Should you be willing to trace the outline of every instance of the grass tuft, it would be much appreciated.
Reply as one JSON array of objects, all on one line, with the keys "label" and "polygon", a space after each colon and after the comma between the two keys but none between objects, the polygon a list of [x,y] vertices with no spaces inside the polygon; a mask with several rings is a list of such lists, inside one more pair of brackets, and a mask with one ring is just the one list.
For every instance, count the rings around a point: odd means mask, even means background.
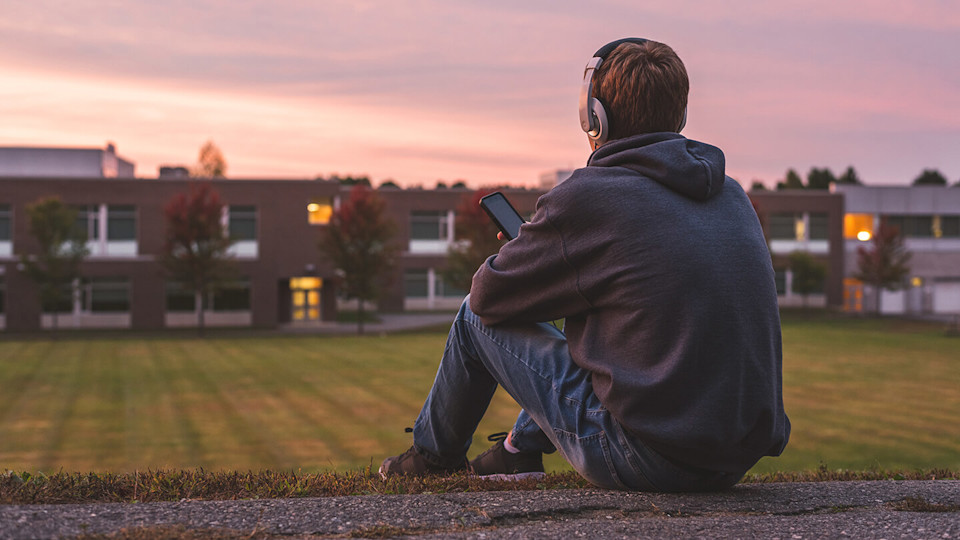
[{"label": "grass tuft", "polygon": [[[531,479],[513,482],[493,482],[462,474],[426,477],[394,477],[384,480],[366,468],[343,473],[328,472],[307,474],[291,471],[215,471],[196,470],[160,470],[121,474],[103,473],[59,473],[48,475],[10,471],[0,476],[0,504],[120,503],[167,502],[199,500],[275,499],[317,497],[498,491],[518,491],[592,488],[588,482],[573,472],[551,473],[542,479]],[[822,469],[816,471],[787,473],[751,474],[744,479],[744,483],[843,481],[861,480],[907,480],[960,479],[960,471],[941,470],[917,471],[831,471]]]}]

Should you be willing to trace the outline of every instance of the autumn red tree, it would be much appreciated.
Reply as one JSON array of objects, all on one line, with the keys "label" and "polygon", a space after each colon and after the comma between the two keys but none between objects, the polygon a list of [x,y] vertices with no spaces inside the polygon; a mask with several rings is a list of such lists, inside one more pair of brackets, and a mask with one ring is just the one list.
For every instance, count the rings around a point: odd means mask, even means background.
[{"label": "autumn red tree", "polygon": [[381,290],[381,285],[392,269],[397,251],[393,239],[396,233],[395,224],[386,216],[384,200],[364,183],[358,183],[351,189],[348,200],[344,202],[333,213],[327,229],[321,238],[319,246],[321,251],[330,258],[342,280],[341,289],[346,299],[358,299],[358,333],[362,334],[365,316],[365,302],[378,300]]},{"label": "autumn red tree", "polygon": [[209,296],[226,282],[235,277],[235,265],[229,249],[233,242],[226,233],[222,219],[224,206],[217,191],[208,183],[190,184],[188,193],[178,193],[165,205],[166,235],[160,261],[172,279],[194,294],[197,299],[196,306],[198,310],[198,332],[202,335],[205,326],[204,315],[205,302]]},{"label": "autumn red tree", "polygon": [[859,272],[855,277],[874,287],[876,295],[876,313],[880,314],[880,302],[882,289],[897,290],[903,285],[904,279],[909,272],[909,261],[912,255],[905,249],[903,237],[898,227],[887,224],[882,220],[871,240],[869,247],[859,247],[857,251]]},{"label": "autumn red tree", "polygon": [[464,291],[470,290],[473,275],[489,256],[498,252],[503,242],[497,238],[498,228],[486,214],[479,205],[480,199],[495,190],[489,189],[481,189],[463,197],[456,210],[455,233],[456,240],[448,250],[447,264],[442,274],[444,282]]}]

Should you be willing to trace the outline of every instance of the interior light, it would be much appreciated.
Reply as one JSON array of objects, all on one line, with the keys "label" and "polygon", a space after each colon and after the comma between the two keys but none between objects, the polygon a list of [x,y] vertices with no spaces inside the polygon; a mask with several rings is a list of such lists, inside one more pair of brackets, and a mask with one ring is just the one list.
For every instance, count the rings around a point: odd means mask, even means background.
[{"label": "interior light", "polygon": [[913,287],[921,287],[923,284],[923,278],[919,277],[914,277],[911,279],[911,283]]},{"label": "interior light", "polygon": [[320,209],[320,205],[316,203],[309,203],[307,207],[308,211],[311,212],[316,212]]},{"label": "interior light", "polygon": [[870,232],[868,231],[862,230],[857,233],[857,239],[863,242],[869,241],[870,240],[872,236]]}]

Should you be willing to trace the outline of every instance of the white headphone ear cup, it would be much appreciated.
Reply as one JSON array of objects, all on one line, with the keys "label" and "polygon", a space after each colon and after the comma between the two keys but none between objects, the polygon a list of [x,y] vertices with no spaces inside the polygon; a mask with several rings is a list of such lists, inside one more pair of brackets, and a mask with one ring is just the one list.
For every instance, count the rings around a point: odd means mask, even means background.
[{"label": "white headphone ear cup", "polygon": [[590,114],[596,119],[596,130],[590,133],[590,138],[600,145],[604,144],[607,140],[609,136],[609,122],[604,108],[601,102],[592,97],[589,101]]}]

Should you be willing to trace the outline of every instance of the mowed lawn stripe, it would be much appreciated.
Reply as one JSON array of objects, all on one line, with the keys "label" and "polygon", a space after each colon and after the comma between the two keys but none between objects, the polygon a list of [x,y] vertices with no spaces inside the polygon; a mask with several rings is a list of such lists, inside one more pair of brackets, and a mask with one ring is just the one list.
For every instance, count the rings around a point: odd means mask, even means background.
[{"label": "mowed lawn stripe", "polygon": [[[55,361],[53,351],[58,348],[53,343],[27,342],[23,346],[13,347],[8,343],[0,343],[4,351],[0,374],[4,381],[0,388],[4,388],[2,414],[0,418],[0,466],[14,467],[21,463],[36,467],[40,460],[44,440],[48,438],[51,423],[61,392],[54,380],[52,365]],[[20,370],[20,366],[30,366],[34,369]]]},{"label": "mowed lawn stripe", "polygon": [[[21,470],[131,471],[144,468],[301,469],[308,471],[376,466],[383,457],[404,451],[413,439],[402,428],[412,426],[435,375],[446,337],[442,332],[381,337],[277,335],[256,337],[187,339],[158,334],[151,337],[60,339],[52,342],[0,340],[0,387],[11,391],[0,391],[0,467]],[[784,321],[784,400],[795,429],[783,458],[764,460],[753,472],[814,469],[821,463],[833,468],[960,468],[960,341],[946,337],[936,325],[903,325],[894,321],[845,319],[828,316],[819,321]],[[510,429],[519,407],[500,389],[475,435],[471,456],[487,448],[486,434]],[[544,460],[548,470],[568,469],[556,454]]]},{"label": "mowed lawn stripe", "polygon": [[217,434],[205,446],[212,461],[223,464],[224,468],[242,468],[251,461],[256,464],[278,464],[286,461],[281,449],[276,447],[265,432],[264,426],[254,418],[243,413],[250,408],[245,401],[237,397],[236,380],[242,376],[230,358],[222,354],[213,343],[197,340],[191,347],[183,346],[184,357],[192,364],[193,384],[200,394],[212,399],[219,418],[207,418],[216,428]]},{"label": "mowed lawn stripe", "polygon": [[[324,418],[318,420],[310,411],[324,408],[323,396],[312,395],[301,399],[297,396],[295,388],[301,385],[298,378],[289,376],[286,372],[286,365],[296,361],[268,344],[254,347],[248,346],[242,342],[220,342],[215,345],[220,349],[238,375],[231,391],[241,403],[237,404],[238,410],[243,410],[256,425],[282,458],[258,466],[290,469],[302,466],[305,459],[311,456],[339,455],[345,451],[339,444],[334,431]],[[330,417],[336,416],[331,407]]]},{"label": "mowed lawn stripe", "polygon": [[71,462],[80,458],[76,453],[67,451],[64,443],[70,438],[81,438],[77,434],[67,431],[71,418],[76,412],[76,404],[85,385],[89,385],[94,375],[89,371],[83,369],[84,361],[88,359],[87,353],[89,346],[89,342],[77,342],[74,347],[61,348],[61,353],[47,367],[52,370],[51,384],[54,393],[50,397],[53,408],[42,446],[39,462],[41,470],[55,470],[58,463]]}]

